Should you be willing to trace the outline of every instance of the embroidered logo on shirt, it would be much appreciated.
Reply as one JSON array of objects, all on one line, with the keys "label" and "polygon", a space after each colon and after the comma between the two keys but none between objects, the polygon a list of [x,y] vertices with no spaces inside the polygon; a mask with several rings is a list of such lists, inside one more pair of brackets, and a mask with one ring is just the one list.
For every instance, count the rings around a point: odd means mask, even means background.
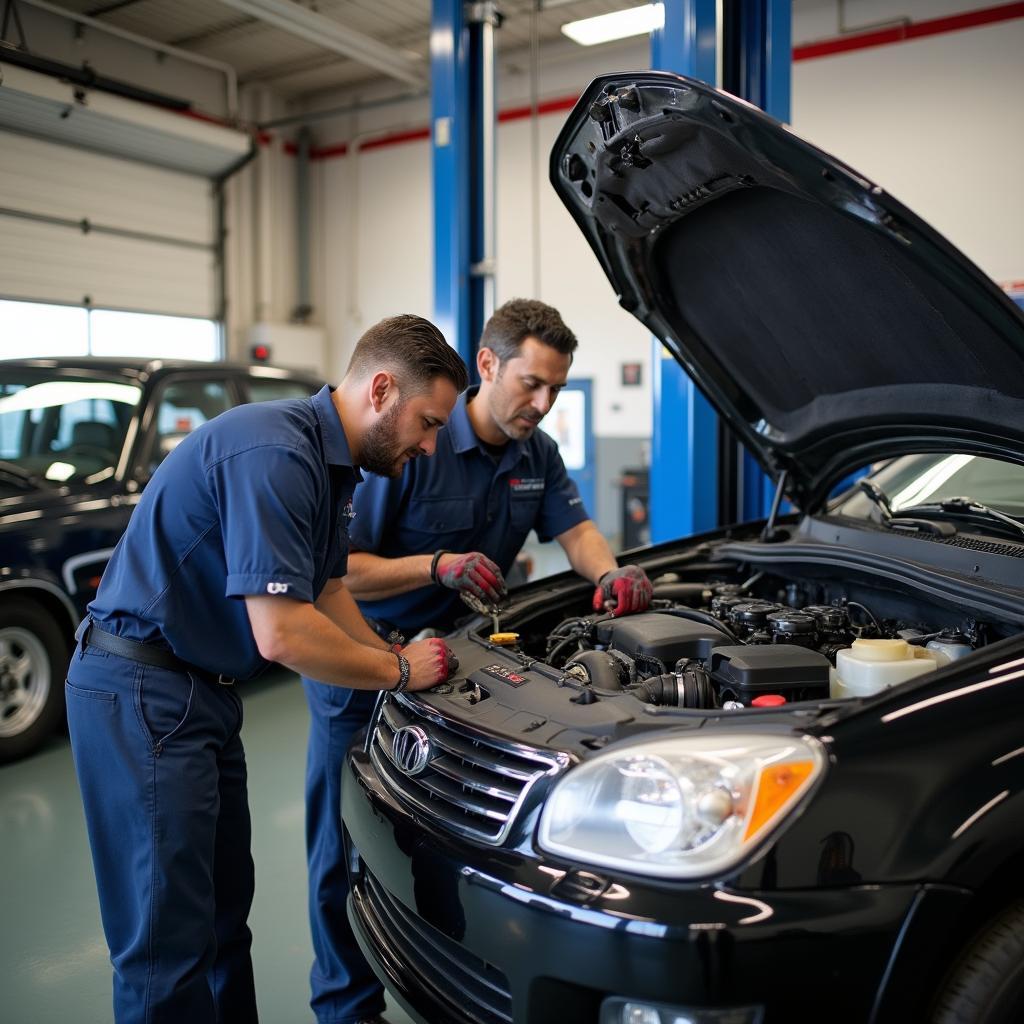
[{"label": "embroidered logo on shirt", "polygon": [[268,594],[284,594],[288,592],[290,584],[277,582],[269,582],[266,589]]},{"label": "embroidered logo on shirt", "polygon": [[569,507],[574,507],[574,506],[582,504],[582,498],[578,496],[571,498],[568,502]]},{"label": "embroidered logo on shirt", "polygon": [[513,494],[518,494],[534,492],[542,492],[545,488],[545,482],[544,478],[510,478],[509,483]]}]

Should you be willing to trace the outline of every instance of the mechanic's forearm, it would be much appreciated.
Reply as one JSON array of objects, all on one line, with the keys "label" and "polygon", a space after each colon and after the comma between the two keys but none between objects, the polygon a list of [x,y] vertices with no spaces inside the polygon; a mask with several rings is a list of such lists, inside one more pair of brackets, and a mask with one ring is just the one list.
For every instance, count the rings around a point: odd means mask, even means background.
[{"label": "mechanic's forearm", "polygon": [[352,596],[361,600],[379,600],[408,592],[430,584],[430,571],[432,554],[406,556],[392,559],[365,552],[351,552],[348,561],[348,573],[345,578],[345,585]]},{"label": "mechanic's forearm", "polygon": [[366,620],[346,586],[339,580],[330,580],[315,603],[315,607],[356,641],[377,649],[389,649],[383,638],[376,633]]},{"label": "mechanic's forearm", "polygon": [[371,690],[389,688],[399,681],[399,664],[392,653],[358,642],[311,604],[280,597],[246,597],[246,606],[259,651],[264,658],[281,664],[302,675],[332,685]]},{"label": "mechanic's forearm", "polygon": [[617,562],[608,543],[595,524],[589,520],[564,533],[557,538],[565,550],[572,567],[579,575],[596,584],[604,574],[617,568]]}]

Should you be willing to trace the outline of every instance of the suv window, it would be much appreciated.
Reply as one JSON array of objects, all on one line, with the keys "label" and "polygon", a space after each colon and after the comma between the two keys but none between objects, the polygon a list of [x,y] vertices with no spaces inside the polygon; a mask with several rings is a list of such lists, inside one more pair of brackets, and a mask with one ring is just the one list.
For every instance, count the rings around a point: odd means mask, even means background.
[{"label": "suv window", "polygon": [[249,378],[247,383],[250,401],[254,403],[282,399],[309,398],[312,393],[309,386],[297,381],[268,379],[264,378]]},{"label": "suv window", "polygon": [[149,469],[151,473],[175,447],[190,433],[204,423],[230,408],[233,403],[226,382],[221,380],[179,380],[167,384],[161,393],[156,415],[156,434],[153,443]]},{"label": "suv window", "polygon": [[0,380],[0,458],[40,478],[57,483],[73,479],[111,474],[123,447],[125,432],[140,395],[139,387],[111,380],[89,380],[27,374]]}]

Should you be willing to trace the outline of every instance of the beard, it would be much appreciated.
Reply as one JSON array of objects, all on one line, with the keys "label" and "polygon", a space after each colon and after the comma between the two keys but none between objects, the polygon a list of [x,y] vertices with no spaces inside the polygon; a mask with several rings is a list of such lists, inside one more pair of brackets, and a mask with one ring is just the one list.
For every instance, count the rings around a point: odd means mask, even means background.
[{"label": "beard", "polygon": [[401,457],[408,454],[412,459],[420,454],[419,449],[405,449],[397,438],[399,417],[402,407],[402,402],[397,402],[369,428],[364,436],[360,454],[360,467],[368,472],[385,477],[397,477],[402,469]]}]

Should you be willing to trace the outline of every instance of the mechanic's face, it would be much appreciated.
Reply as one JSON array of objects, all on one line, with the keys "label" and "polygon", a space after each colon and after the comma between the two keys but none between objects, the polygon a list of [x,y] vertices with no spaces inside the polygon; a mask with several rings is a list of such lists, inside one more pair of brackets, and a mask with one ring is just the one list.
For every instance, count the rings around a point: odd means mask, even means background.
[{"label": "mechanic's face", "polygon": [[561,353],[530,336],[524,340],[516,357],[502,362],[489,350],[482,350],[484,357],[481,361],[481,397],[485,398],[488,410],[497,427],[511,440],[527,440],[551,408],[559,392],[565,385],[571,365],[571,356]]},{"label": "mechanic's face", "polygon": [[446,423],[457,397],[455,385],[446,378],[436,377],[427,391],[403,399],[396,387],[390,401],[364,435],[360,453],[361,468],[381,476],[398,477],[407,461],[422,455],[432,455],[435,449],[438,429]]}]

